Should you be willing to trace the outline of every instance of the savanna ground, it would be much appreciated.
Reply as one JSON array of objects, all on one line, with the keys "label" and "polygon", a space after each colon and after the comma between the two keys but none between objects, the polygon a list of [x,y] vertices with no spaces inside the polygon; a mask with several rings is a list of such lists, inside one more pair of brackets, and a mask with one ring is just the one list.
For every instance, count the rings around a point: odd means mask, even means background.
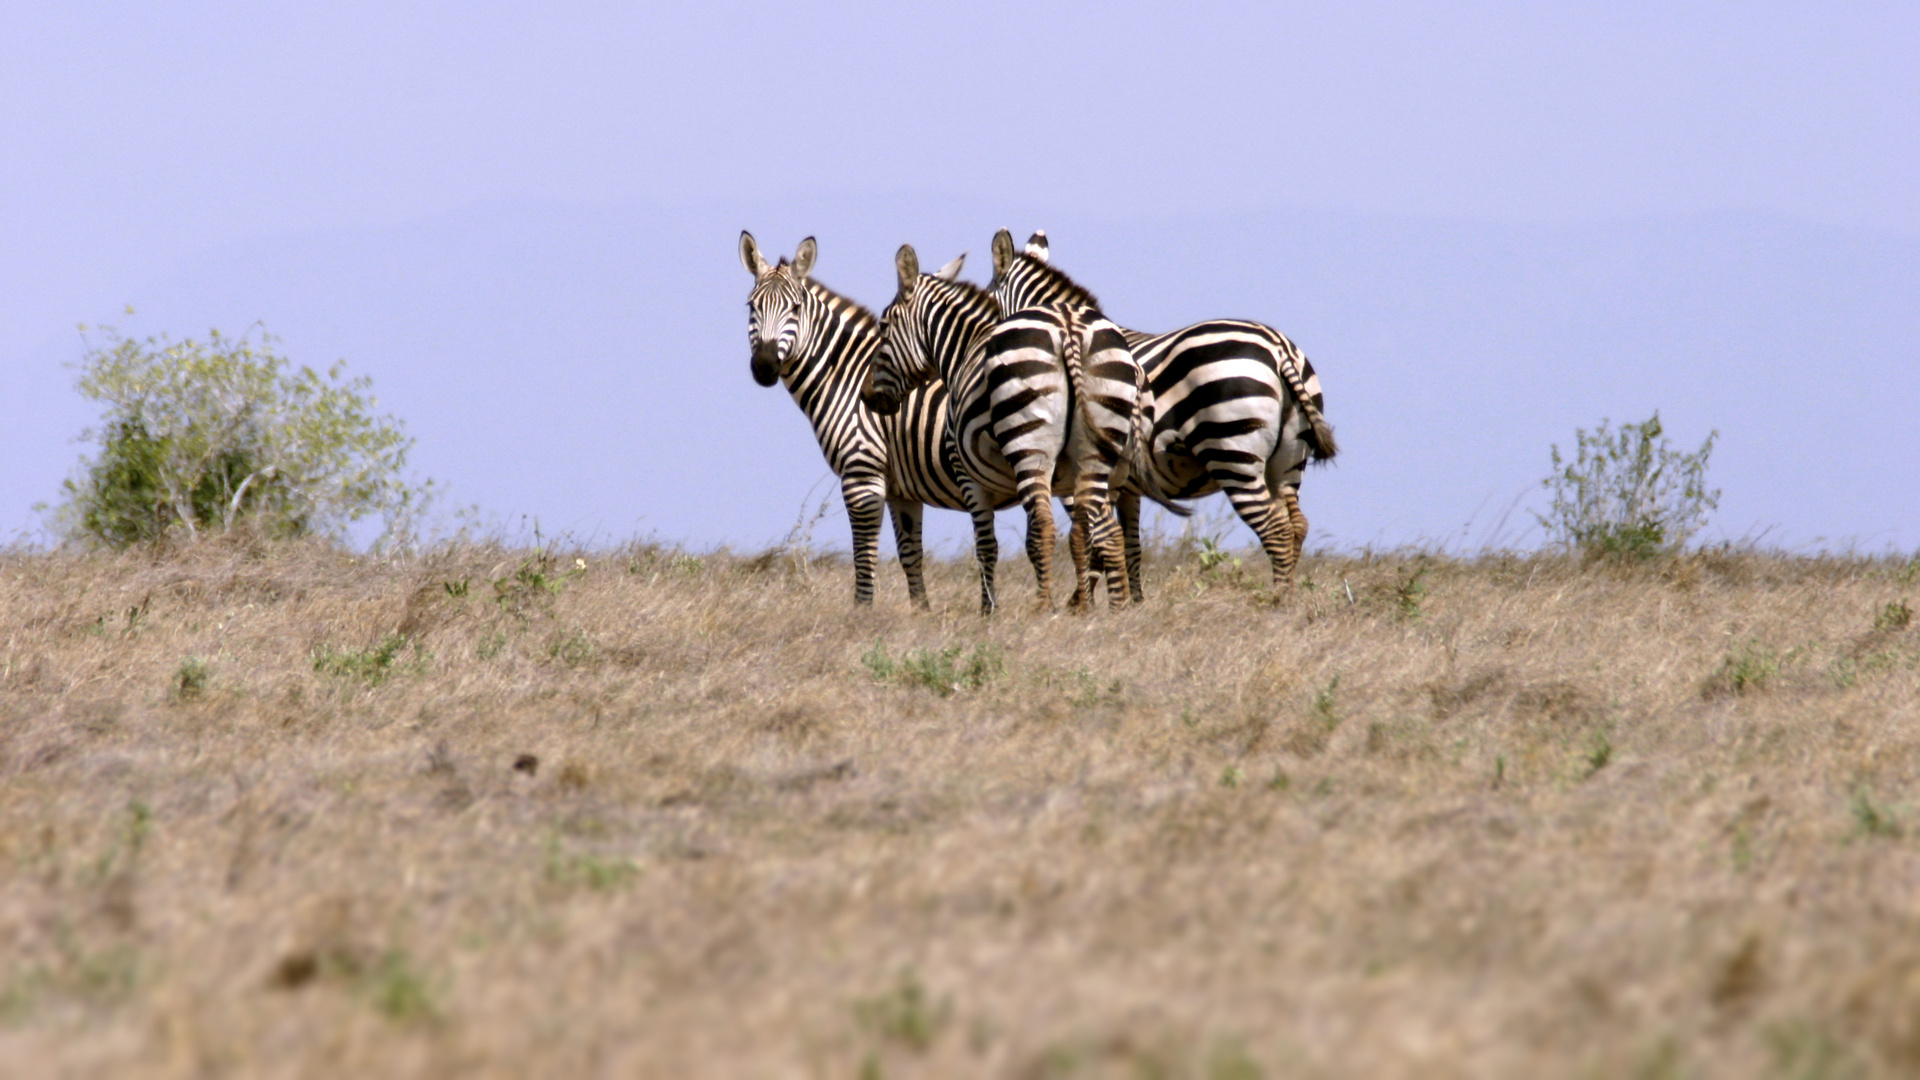
[{"label": "savanna ground", "polygon": [[933,614],[913,613],[891,565],[873,610],[853,610],[844,563],[636,548],[602,553],[467,546],[385,562],[319,545],[223,540],[165,551],[0,554],[0,1071],[5,1076],[1688,1076],[1893,1077],[1920,1071],[1920,630],[1920,562],[1719,552],[1628,568],[1555,557],[1308,557],[1298,593],[1275,600],[1254,573],[1204,550],[1156,554],[1144,608],[1086,617],[1032,613],[1024,562],[1004,567],[1005,612],[982,621],[965,562],[932,565]]}]

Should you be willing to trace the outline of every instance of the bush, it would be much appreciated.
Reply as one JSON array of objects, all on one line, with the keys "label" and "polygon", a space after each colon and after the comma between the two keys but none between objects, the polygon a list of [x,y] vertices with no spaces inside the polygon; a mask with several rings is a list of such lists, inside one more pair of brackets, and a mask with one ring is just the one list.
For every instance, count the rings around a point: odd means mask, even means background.
[{"label": "bush", "polygon": [[102,427],[82,434],[99,442],[99,454],[63,485],[65,497],[54,518],[61,532],[119,548],[182,528],[190,535],[229,529],[245,518],[275,537],[314,534],[342,537],[348,525],[374,514],[385,519],[388,540],[402,537],[430,494],[431,484],[411,486],[401,478],[412,441],[393,417],[376,415],[368,377],[342,380],[343,362],[321,375],[306,366],[296,369],[273,351],[277,340],[263,333],[232,339],[212,331],[208,340],[124,339],[108,328],[104,344],[92,346],[79,366],[78,391],[107,405]]},{"label": "bush", "polygon": [[1541,483],[1554,495],[1548,515],[1535,515],[1552,539],[1591,557],[1643,558],[1679,549],[1706,523],[1708,512],[1716,507],[1720,492],[1706,488],[1707,463],[1718,431],[1711,432],[1696,453],[1684,454],[1668,447],[1657,410],[1649,420],[1611,430],[1606,419],[1593,431],[1576,429],[1576,456],[1571,463],[1563,459],[1557,444],[1552,447],[1553,474]]}]

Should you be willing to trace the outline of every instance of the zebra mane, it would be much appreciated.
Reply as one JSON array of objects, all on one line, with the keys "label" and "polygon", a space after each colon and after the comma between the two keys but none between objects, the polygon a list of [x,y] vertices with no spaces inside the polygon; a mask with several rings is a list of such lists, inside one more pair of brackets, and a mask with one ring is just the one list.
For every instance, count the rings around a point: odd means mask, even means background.
[{"label": "zebra mane", "polygon": [[956,279],[951,280],[923,274],[923,287],[934,285],[942,288],[954,305],[980,314],[995,322],[1000,317],[999,304],[991,292],[970,282]]},{"label": "zebra mane", "polygon": [[880,319],[866,306],[836,291],[812,278],[803,279],[802,286],[813,296],[827,306],[829,310],[842,315],[855,325],[876,335],[879,331]]},{"label": "zebra mane", "polygon": [[1095,295],[1058,268],[1022,250],[1009,267],[1007,276],[1011,276],[1023,268],[1058,302],[1100,310],[1100,305]]}]

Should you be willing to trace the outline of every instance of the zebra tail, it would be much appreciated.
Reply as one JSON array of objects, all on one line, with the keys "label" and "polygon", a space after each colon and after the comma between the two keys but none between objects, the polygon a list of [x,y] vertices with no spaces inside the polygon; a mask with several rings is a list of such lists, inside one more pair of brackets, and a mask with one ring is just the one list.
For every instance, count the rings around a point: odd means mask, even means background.
[{"label": "zebra tail", "polygon": [[1162,485],[1152,463],[1154,417],[1151,403],[1152,399],[1143,368],[1136,367],[1137,401],[1133,416],[1134,435],[1129,456],[1132,470],[1139,476],[1138,486],[1146,497],[1167,511],[1179,517],[1190,517],[1193,511],[1191,506],[1177,501]]},{"label": "zebra tail", "polygon": [[1308,392],[1304,378],[1295,362],[1295,355],[1290,348],[1280,351],[1278,369],[1309,421],[1308,441],[1312,459],[1318,461],[1332,460],[1337,454],[1338,450],[1331,426],[1326,420],[1318,401]]}]

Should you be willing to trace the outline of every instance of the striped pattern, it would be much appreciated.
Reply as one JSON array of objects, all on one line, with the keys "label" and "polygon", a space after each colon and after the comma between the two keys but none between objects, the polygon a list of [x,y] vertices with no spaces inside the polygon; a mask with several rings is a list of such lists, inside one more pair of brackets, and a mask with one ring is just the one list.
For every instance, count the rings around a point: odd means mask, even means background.
[{"label": "striped pattern", "polygon": [[[1005,371],[994,372],[985,362],[987,343],[1002,323],[1000,307],[988,293],[949,275],[921,274],[912,245],[903,245],[895,257],[900,288],[882,317],[883,337],[870,368],[864,401],[872,411],[885,417],[905,408],[905,402],[928,386],[945,384],[956,470],[970,504],[997,507],[1009,504],[1020,490],[1005,445],[1022,447],[1065,437],[1064,411],[1048,408],[1053,395],[1041,394],[1024,399],[1010,396]],[[990,527],[985,536],[976,528],[976,549],[983,577],[983,611],[986,607],[993,567],[981,545],[992,542]],[[1028,552],[1044,584],[1052,546],[1040,551],[1029,539]],[[1008,333],[1021,334],[1028,328],[1016,325]]]},{"label": "striped pattern", "polygon": [[[1221,319],[1202,322],[1157,336],[1130,330],[1124,333],[1148,379],[1153,417],[1151,451],[1144,463],[1162,492],[1187,499],[1221,491],[1263,544],[1275,587],[1289,586],[1307,533],[1307,521],[1299,507],[1298,491],[1307,462],[1331,460],[1337,452],[1317,374],[1295,345],[1278,331],[1257,322]],[[1139,553],[1137,526],[1126,527],[1127,557],[1136,581]]]},{"label": "striped pattern", "polygon": [[[756,279],[748,301],[752,377],[764,387],[782,381],[813,427],[823,455],[839,479],[853,535],[856,604],[871,604],[882,507],[891,511],[898,551],[914,605],[928,607],[924,583],[921,525],[923,505],[969,511],[973,518],[977,552],[982,562],[982,606],[993,608],[992,569],[998,559],[991,504],[970,497],[950,435],[948,393],[944,383],[935,379],[900,398],[890,416],[878,417],[861,403],[861,392],[881,339],[881,325],[870,310],[808,278],[817,250],[813,238],[802,241],[792,262],[767,263],[750,234],[741,233],[741,262]],[[959,272],[959,260],[941,272],[953,276]]]},{"label": "striped pattern", "polygon": [[[1054,547],[1051,499],[1058,487],[1070,501],[1074,523],[1070,546],[1077,570],[1073,604],[1090,603],[1103,575],[1110,604],[1124,604],[1134,594],[1121,528],[1110,511],[1112,486],[1126,481],[1129,453],[1140,428],[1146,380],[1122,331],[1102,314],[1096,297],[1050,264],[1045,234],[1037,232],[1022,251],[1015,252],[1010,232],[1003,229],[993,239],[994,277],[989,289],[1007,316],[985,347],[986,369],[1001,372],[996,412],[1036,407],[1049,416],[1065,413],[1065,431],[1039,427],[1025,443],[1003,438],[1002,444],[1015,471],[1019,497],[1029,516],[1028,546],[1038,572]],[[1153,477],[1142,477],[1140,487],[1152,492]]]}]

